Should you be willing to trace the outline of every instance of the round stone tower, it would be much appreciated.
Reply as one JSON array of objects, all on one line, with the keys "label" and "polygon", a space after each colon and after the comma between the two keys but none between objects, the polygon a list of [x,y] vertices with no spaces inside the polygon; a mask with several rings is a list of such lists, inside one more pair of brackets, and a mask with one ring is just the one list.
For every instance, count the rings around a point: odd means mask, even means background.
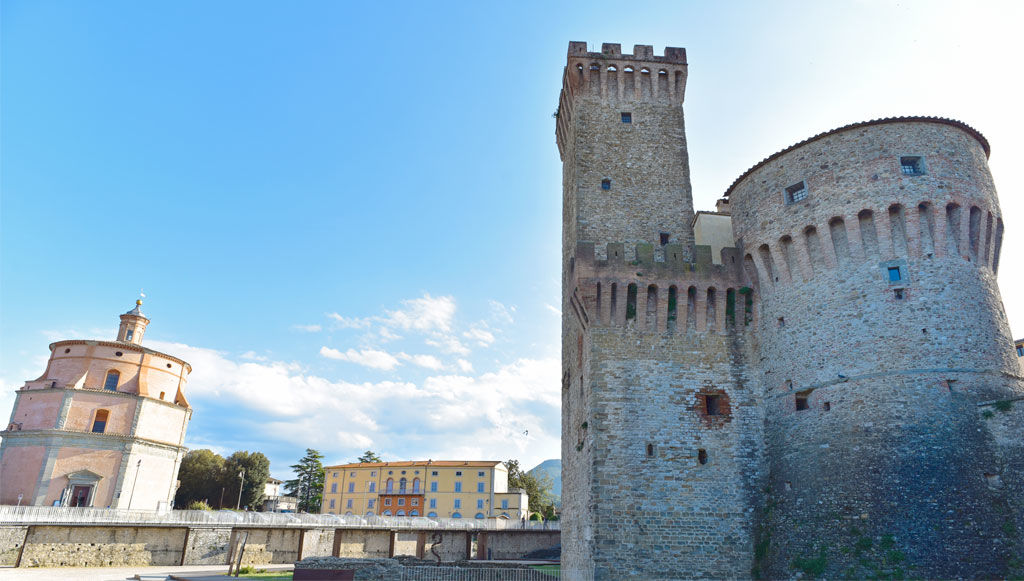
[{"label": "round stone tower", "polygon": [[863,576],[880,573],[931,578],[987,577],[1011,574],[1020,559],[1021,472],[1020,419],[1014,404],[1024,390],[996,280],[1004,225],[987,161],[989,144],[976,130],[947,119],[908,117],[863,122],[820,134],[769,157],[743,174],[726,192],[747,275],[757,289],[759,372],[764,391],[769,486],[755,547],[755,572],[776,579],[802,569],[808,574]]}]

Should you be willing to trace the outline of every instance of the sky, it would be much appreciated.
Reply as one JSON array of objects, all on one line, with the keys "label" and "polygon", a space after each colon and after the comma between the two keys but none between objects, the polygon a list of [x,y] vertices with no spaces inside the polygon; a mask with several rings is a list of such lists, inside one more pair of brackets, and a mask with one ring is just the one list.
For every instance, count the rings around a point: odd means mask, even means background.
[{"label": "sky", "polygon": [[615,42],[631,53],[633,44],[686,47],[690,67],[684,107],[695,208],[709,210],[737,176],[764,157],[812,135],[856,121],[900,115],[934,115],[962,120],[985,135],[993,147],[990,162],[1007,226],[999,280],[1014,337],[1024,336],[1023,261],[1013,251],[1021,241],[1024,133],[1020,109],[1023,3],[918,1],[778,2],[404,2],[116,1],[5,0],[0,5],[0,410],[10,409],[16,388],[44,372],[50,342],[70,338],[114,339],[119,318],[143,291],[149,324],[144,345],[186,359],[194,368],[186,391],[194,410],[185,444],[194,449],[262,451],[271,459],[271,474],[284,479],[308,447],[322,451],[328,464],[353,461],[368,448],[387,459],[518,459],[528,467],[560,454],[560,169],[553,120],[569,41]]}]

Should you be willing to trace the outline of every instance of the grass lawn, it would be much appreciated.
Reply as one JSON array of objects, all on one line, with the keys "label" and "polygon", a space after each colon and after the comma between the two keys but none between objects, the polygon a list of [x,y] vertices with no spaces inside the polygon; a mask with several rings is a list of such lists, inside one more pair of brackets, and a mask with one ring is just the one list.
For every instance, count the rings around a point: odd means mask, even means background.
[{"label": "grass lawn", "polygon": [[[251,570],[246,571],[244,567],[236,579],[248,579],[265,581],[269,580],[286,581],[291,581],[293,578],[293,573],[289,571],[288,572],[282,571]],[[226,579],[234,579],[237,577],[225,575]]]},{"label": "grass lawn", "polygon": [[548,565],[534,565],[530,567],[533,569],[545,573],[549,573],[553,577],[560,577],[560,565],[556,564],[550,564]]}]

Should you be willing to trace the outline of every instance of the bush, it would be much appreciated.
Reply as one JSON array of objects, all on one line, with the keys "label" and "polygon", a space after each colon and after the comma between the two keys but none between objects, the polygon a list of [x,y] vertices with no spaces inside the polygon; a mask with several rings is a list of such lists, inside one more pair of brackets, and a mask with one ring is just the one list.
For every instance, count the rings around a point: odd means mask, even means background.
[{"label": "bush", "polygon": [[210,511],[213,509],[206,502],[202,501],[192,501],[186,505],[185,510],[197,510]]}]

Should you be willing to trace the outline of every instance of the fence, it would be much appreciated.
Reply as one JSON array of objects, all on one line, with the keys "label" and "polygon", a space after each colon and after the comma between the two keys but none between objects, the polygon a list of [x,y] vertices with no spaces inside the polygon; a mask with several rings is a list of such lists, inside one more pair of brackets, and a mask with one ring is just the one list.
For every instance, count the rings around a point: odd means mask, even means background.
[{"label": "fence", "polygon": [[391,529],[493,530],[559,530],[559,521],[520,521],[497,518],[483,519],[460,519],[417,517],[401,517],[261,512],[176,510],[166,511],[132,510],[82,507],[57,507],[0,505],[0,524],[98,524],[209,525],[269,527]]},{"label": "fence", "polygon": [[426,567],[403,567],[401,581],[551,581],[555,579],[560,579],[560,569],[556,566],[539,566],[535,568],[471,568],[432,566]]}]

